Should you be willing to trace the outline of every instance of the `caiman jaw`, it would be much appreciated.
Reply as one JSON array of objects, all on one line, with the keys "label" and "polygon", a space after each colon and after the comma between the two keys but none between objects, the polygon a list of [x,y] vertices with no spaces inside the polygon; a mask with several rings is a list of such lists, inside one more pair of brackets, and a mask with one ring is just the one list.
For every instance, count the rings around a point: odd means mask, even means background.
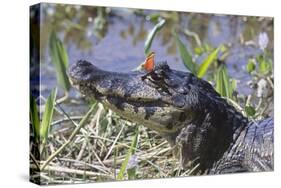
[{"label": "caiman jaw", "polygon": [[[80,92],[88,97],[93,98],[101,102],[106,106],[114,111],[121,116],[126,118],[131,121],[140,123],[147,127],[152,129],[162,134],[174,132],[178,131],[181,128],[182,122],[186,120],[188,116],[184,111],[169,104],[168,100],[160,94],[158,90],[145,83],[143,79],[145,73],[137,72],[139,73],[129,73],[127,74],[104,71],[85,61],[80,61],[70,68],[69,76],[73,86],[77,88]],[[181,120],[177,123],[175,119]]]}]

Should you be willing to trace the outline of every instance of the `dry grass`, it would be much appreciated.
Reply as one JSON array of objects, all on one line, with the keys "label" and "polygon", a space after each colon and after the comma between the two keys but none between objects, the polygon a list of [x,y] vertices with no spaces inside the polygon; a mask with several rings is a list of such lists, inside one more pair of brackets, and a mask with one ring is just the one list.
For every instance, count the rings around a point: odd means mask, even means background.
[{"label": "dry grass", "polygon": [[[154,132],[140,125],[126,121],[122,119],[111,111],[104,109],[100,103],[95,112],[86,124],[73,138],[67,147],[65,147],[42,169],[43,164],[66,143],[77,126],[78,122],[81,118],[76,116],[70,120],[62,114],[52,123],[64,127],[50,132],[48,141],[43,154],[39,157],[33,156],[34,145],[31,145],[31,175],[30,179],[35,182],[43,184],[55,184],[78,183],[109,181],[115,181],[117,177],[118,173],[130,147],[136,128],[139,131],[136,150],[135,154],[130,158],[133,160],[133,166],[137,170],[134,179],[159,178],[164,178],[178,176],[185,176],[194,172],[191,170],[184,171],[179,168],[179,162],[173,155],[172,149],[166,141]],[[123,178],[125,180],[129,178],[126,173]],[[41,167],[41,173],[38,168]],[[61,112],[57,107],[57,111]]]}]

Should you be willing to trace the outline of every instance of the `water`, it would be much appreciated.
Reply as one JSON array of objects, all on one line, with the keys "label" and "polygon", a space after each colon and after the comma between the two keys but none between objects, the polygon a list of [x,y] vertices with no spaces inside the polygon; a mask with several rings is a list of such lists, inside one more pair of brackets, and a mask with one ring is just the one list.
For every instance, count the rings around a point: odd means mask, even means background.
[{"label": "water", "polygon": [[[121,72],[128,72],[137,67],[145,59],[144,50],[144,45],[147,34],[153,28],[154,24],[147,19],[147,15],[155,15],[159,14],[167,18],[167,23],[157,35],[153,42],[151,49],[156,53],[156,61],[167,61],[171,68],[184,71],[188,71],[183,64],[179,55],[176,44],[171,32],[173,28],[185,28],[198,34],[202,43],[206,43],[213,47],[216,47],[221,44],[226,44],[230,46],[230,52],[225,61],[230,75],[238,81],[238,93],[249,95],[252,91],[246,83],[251,79],[245,69],[248,59],[262,52],[257,46],[257,37],[260,32],[266,31],[272,41],[273,26],[271,18],[262,18],[235,16],[167,12],[151,11],[147,10],[143,12],[126,9],[113,8],[109,9],[102,9],[104,21],[101,29],[97,31],[97,18],[99,14],[99,9],[88,7],[55,5],[51,4],[43,6],[42,10],[43,14],[41,27],[42,31],[42,42],[41,47],[43,52],[41,66],[41,92],[44,97],[48,96],[52,88],[56,87],[55,71],[48,53],[48,36],[52,27],[56,27],[60,38],[62,39],[69,55],[70,64],[74,63],[81,59],[86,60],[105,70]],[[181,39],[192,54],[197,44],[193,37],[188,37],[181,32],[179,32]],[[68,104],[63,104],[67,111],[72,112],[75,106]],[[70,96],[76,99],[80,94],[71,89]],[[197,58],[197,62],[202,62],[205,56]],[[273,48],[272,42],[269,42],[269,49]],[[59,89],[59,96],[64,93]]]}]

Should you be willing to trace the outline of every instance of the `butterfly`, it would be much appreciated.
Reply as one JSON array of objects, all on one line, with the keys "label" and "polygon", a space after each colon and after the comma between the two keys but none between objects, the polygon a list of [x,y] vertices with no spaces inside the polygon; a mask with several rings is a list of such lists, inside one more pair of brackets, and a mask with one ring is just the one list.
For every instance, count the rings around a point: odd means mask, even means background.
[{"label": "butterfly", "polygon": [[151,72],[154,68],[155,64],[154,59],[155,53],[153,52],[151,52],[146,58],[143,64],[141,65],[143,70],[148,71],[146,72]]}]

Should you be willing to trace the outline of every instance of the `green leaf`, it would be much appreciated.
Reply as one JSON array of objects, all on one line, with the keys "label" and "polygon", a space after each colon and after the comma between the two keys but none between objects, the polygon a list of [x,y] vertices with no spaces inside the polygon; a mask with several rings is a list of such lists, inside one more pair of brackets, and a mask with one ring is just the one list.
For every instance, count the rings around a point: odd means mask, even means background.
[{"label": "green leaf", "polygon": [[41,138],[43,143],[46,143],[48,136],[51,123],[53,115],[55,101],[57,93],[57,89],[53,89],[46,102],[45,107],[45,112],[44,112],[41,124],[40,131],[40,138]]},{"label": "green leaf", "polygon": [[149,33],[144,45],[145,54],[148,55],[150,52],[151,45],[153,40],[156,35],[157,32],[161,30],[161,29],[164,25],[166,21],[164,20],[166,19],[161,19],[154,27]]},{"label": "green leaf", "polygon": [[217,74],[216,75],[216,91],[222,95],[220,96],[226,96],[225,91],[223,79],[222,73],[222,69],[221,66],[218,70]]},{"label": "green leaf", "polygon": [[232,98],[232,89],[229,77],[225,66],[224,66],[222,71],[222,75],[223,83],[225,91],[226,97],[231,98]]},{"label": "green leaf", "polygon": [[235,81],[230,82],[230,79],[228,75],[226,67],[224,65],[220,67],[219,68],[216,77],[216,91],[221,94],[221,96],[227,97],[231,99],[233,99],[233,96],[232,96],[234,89],[235,85]]},{"label": "green leaf", "polygon": [[38,142],[39,144],[40,138],[40,122],[39,115],[36,102],[32,95],[30,95],[30,119],[36,142]]},{"label": "green leaf", "polygon": [[201,47],[195,47],[194,50],[195,54],[199,55],[197,56],[201,55],[204,51],[205,50]]},{"label": "green leaf", "polygon": [[56,77],[59,85],[66,91],[68,91],[70,88],[70,84],[66,71],[68,67],[68,55],[63,45],[63,44],[56,35],[55,32],[52,32],[50,36],[49,46],[50,50],[50,54],[52,61],[52,62],[55,67],[56,73]]},{"label": "green leaf", "polygon": [[128,178],[129,180],[133,180],[136,179],[136,167],[132,167],[134,168],[127,169]]},{"label": "green leaf", "polygon": [[245,111],[248,117],[251,117],[255,115],[256,111],[252,106],[245,106]]},{"label": "green leaf", "polygon": [[198,77],[201,78],[205,75],[208,69],[208,68],[211,64],[213,62],[217,59],[217,56],[220,49],[220,47],[217,47],[219,48],[215,48],[217,49],[213,51],[203,62],[199,67],[197,74]]},{"label": "green leaf", "polygon": [[227,47],[223,44],[221,45],[220,46],[220,51],[223,53],[227,52]]},{"label": "green leaf", "polygon": [[149,33],[145,42],[144,47],[145,53],[147,56],[150,52],[150,50],[153,40],[155,37],[158,31],[162,30],[161,29],[164,25],[166,21],[164,20],[166,19],[161,19],[154,27]]},{"label": "green leaf", "polygon": [[207,44],[209,43],[204,43],[203,46],[205,52],[207,52],[211,51],[212,48]]},{"label": "green leaf", "polygon": [[185,46],[179,38],[177,34],[175,33],[174,32],[174,36],[176,39],[177,44],[181,57],[181,58],[186,68],[191,72],[196,75],[197,72],[196,69],[197,68],[195,63],[193,62],[191,54],[189,53]]},{"label": "green leaf", "polygon": [[158,13],[154,13],[152,14],[151,14],[148,16],[149,20],[150,21],[154,23],[157,23],[161,15]]},{"label": "green leaf", "polygon": [[235,91],[237,87],[237,81],[234,79],[231,80],[231,85],[232,91]]},{"label": "green leaf", "polygon": [[250,73],[255,70],[255,60],[253,59],[249,59],[246,67],[248,73]]},{"label": "green leaf", "polygon": [[117,180],[123,180],[124,178],[124,174],[127,168],[128,163],[131,156],[132,155],[135,153],[136,145],[137,147],[138,134],[138,130],[137,130],[135,135],[133,139],[130,147],[126,155],[125,159],[122,164],[119,172],[117,176]]},{"label": "green leaf", "polygon": [[270,71],[271,68],[270,63],[264,60],[262,60],[259,64],[259,71],[260,73],[265,75],[266,74]]}]

